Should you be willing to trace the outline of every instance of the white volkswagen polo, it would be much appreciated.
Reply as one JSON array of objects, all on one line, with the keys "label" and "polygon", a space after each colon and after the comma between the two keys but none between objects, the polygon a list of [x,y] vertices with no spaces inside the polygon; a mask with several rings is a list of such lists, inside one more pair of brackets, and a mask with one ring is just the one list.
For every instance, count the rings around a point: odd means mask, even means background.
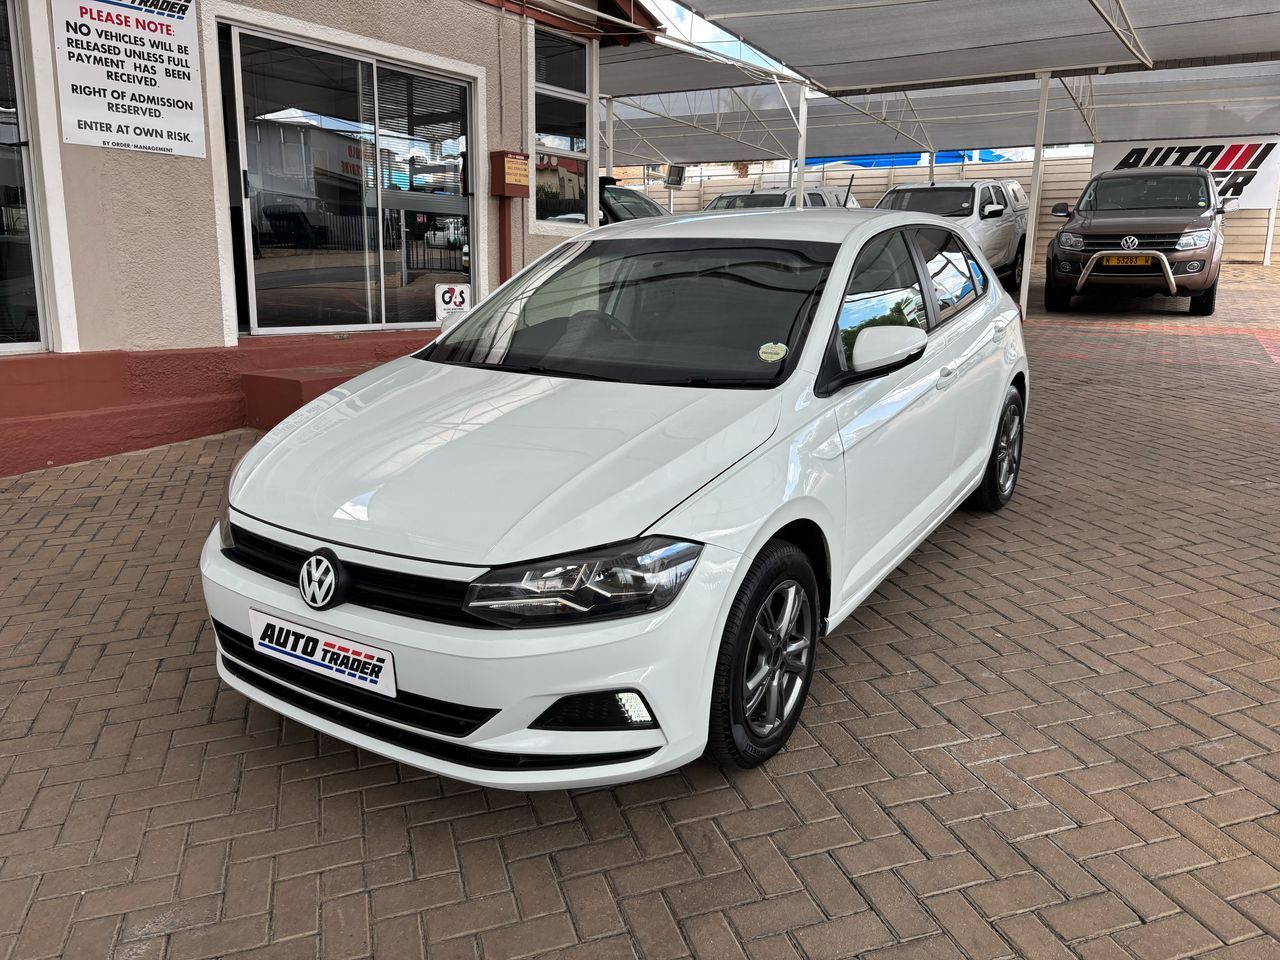
[{"label": "white volkswagen polo", "polygon": [[798,721],[821,641],[962,501],[993,511],[1009,501],[1018,478],[1029,377],[1017,307],[993,280],[991,268],[944,219],[904,212],[786,209],[633,221],[585,233],[530,266],[423,351],[372,370],[309,404],[265,436],[233,470],[222,514],[203,551],[201,567],[222,678],[249,698],[335,737],[417,767],[489,786],[530,789],[613,783],[667,771],[708,751],[723,764],[754,767],[783,747]]}]

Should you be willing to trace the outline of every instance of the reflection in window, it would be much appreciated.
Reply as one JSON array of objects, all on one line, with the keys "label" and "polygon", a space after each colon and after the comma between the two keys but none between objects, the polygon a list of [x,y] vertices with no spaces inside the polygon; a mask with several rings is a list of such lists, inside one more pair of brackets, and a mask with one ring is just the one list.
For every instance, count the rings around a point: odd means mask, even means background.
[{"label": "reflection in window", "polygon": [[538,219],[582,224],[586,224],[587,204],[587,161],[552,154],[538,153],[536,157],[535,174],[535,190]]},{"label": "reflection in window", "polygon": [[915,326],[925,330],[927,326],[927,315],[918,275],[907,244],[901,233],[895,231],[873,238],[859,254],[838,317],[837,359],[842,370],[851,370],[854,344],[861,330],[875,326]]},{"label": "reflection in window", "polygon": [[942,229],[919,229],[917,233],[917,239],[930,276],[939,313],[939,322],[943,323],[977,300],[978,294],[967,264],[973,258],[954,234]]},{"label": "reflection in window", "polygon": [[27,201],[23,149],[19,144],[23,139],[18,123],[18,103],[14,64],[15,50],[9,30],[9,13],[7,1],[0,0],[0,348],[7,344],[40,342],[40,333],[34,263]]},{"label": "reflection in window", "polygon": [[537,220],[586,224],[588,215],[589,123],[586,45],[576,40],[540,29],[535,32],[535,75],[534,142],[537,152],[535,160],[534,209]]}]

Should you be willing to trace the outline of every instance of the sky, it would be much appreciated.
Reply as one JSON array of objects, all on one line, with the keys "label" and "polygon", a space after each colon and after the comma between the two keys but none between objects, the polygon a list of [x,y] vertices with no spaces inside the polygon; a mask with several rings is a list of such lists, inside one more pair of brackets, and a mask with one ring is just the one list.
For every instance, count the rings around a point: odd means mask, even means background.
[{"label": "sky", "polygon": [[774,71],[787,72],[779,63],[689,10],[673,0],[645,0],[645,4],[668,29],[669,34],[714,52],[763,66]]}]

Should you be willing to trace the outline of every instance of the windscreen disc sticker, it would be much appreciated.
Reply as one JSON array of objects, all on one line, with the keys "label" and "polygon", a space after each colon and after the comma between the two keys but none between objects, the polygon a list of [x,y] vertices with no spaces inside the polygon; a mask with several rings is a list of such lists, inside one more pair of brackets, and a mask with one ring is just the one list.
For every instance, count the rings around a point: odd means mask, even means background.
[{"label": "windscreen disc sticker", "polygon": [[758,355],[761,360],[768,362],[776,362],[781,360],[786,356],[788,349],[786,345],[782,343],[765,343],[758,349]]}]

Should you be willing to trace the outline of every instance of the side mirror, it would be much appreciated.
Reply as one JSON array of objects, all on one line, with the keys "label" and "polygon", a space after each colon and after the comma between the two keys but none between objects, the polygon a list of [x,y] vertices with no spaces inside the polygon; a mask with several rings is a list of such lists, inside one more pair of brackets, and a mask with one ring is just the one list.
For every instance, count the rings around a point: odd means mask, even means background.
[{"label": "side mirror", "polygon": [[1223,213],[1232,213],[1238,211],[1240,208],[1240,202],[1238,198],[1231,198],[1222,203],[1219,210]]},{"label": "side mirror", "polygon": [[1002,216],[1005,211],[1005,206],[998,203],[990,203],[983,206],[981,213],[981,219],[996,218]]},{"label": "side mirror", "polygon": [[1058,202],[1051,209],[1051,215],[1056,217],[1067,218],[1071,216],[1071,207],[1065,202]]},{"label": "side mirror", "polygon": [[888,372],[913,362],[923,354],[928,344],[928,334],[916,326],[889,325],[866,327],[859,332],[853,345],[851,371],[859,375]]}]

